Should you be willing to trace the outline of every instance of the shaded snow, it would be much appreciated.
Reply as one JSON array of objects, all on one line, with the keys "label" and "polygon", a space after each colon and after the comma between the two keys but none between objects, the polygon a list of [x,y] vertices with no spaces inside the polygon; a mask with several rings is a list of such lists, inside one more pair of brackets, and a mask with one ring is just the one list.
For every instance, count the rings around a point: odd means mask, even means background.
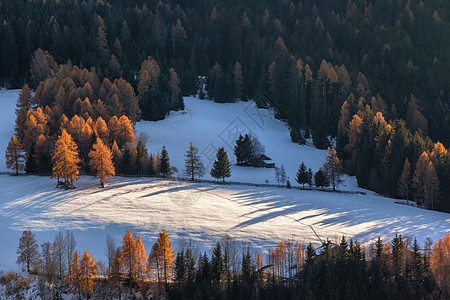
[{"label": "shaded snow", "polygon": [[[212,179],[209,173],[218,147],[224,146],[230,160],[233,164],[237,163],[233,153],[235,141],[240,133],[250,133],[257,137],[265,148],[265,153],[279,167],[283,164],[292,184],[295,182],[295,176],[299,165],[302,160],[315,171],[323,164],[326,151],[319,150],[311,146],[302,146],[291,143],[287,125],[273,117],[273,112],[269,110],[256,108],[255,102],[242,102],[221,104],[206,100],[201,100],[194,98],[184,97],[185,111],[179,112],[174,112],[164,120],[155,122],[141,121],[135,126],[138,133],[143,132],[148,138],[148,150],[152,153],[160,152],[163,145],[167,148],[172,163],[179,171],[176,175],[183,176],[184,154],[188,147],[190,141],[198,148],[207,171],[204,178]],[[271,183],[275,184],[275,173],[273,169],[246,167],[233,165],[230,180],[257,183],[264,183],[266,179]]]},{"label": "shaded snow", "polygon": [[15,117],[15,109],[16,103],[20,90],[8,90],[0,89],[0,172],[10,171],[6,168],[5,157],[5,152],[8,144],[12,135],[14,135]]}]

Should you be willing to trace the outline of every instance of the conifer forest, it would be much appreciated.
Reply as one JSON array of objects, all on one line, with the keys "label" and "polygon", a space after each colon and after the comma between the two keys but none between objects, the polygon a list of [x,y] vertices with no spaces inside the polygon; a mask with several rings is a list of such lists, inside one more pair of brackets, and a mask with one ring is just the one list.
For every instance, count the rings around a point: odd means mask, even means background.
[{"label": "conifer forest", "polygon": [[[0,108],[0,138],[4,159],[0,171],[0,230],[7,232],[0,239],[0,245],[17,243],[0,254],[0,299],[449,299],[450,291],[450,0],[356,0],[340,1],[286,0],[260,1],[218,0],[0,0]],[[192,227],[194,219],[227,223],[225,200],[244,207],[237,217],[242,223],[218,233],[217,227]],[[123,215],[112,221],[96,212],[101,202],[113,201]],[[383,218],[378,210],[398,207],[398,217]],[[148,201],[156,197],[167,197],[167,209]],[[280,218],[289,218],[293,225],[280,230]],[[156,220],[142,222],[147,212],[160,214]],[[136,206],[135,194],[152,188]],[[55,209],[70,204],[71,209],[62,215]],[[217,214],[215,218],[195,208],[207,208]],[[173,206],[185,208],[185,214],[171,210]],[[104,230],[85,238],[92,228]],[[77,246],[74,232],[80,238],[83,249]],[[309,233],[296,235],[299,226]],[[22,181],[23,189],[11,190]],[[85,243],[96,238],[98,244]]]}]

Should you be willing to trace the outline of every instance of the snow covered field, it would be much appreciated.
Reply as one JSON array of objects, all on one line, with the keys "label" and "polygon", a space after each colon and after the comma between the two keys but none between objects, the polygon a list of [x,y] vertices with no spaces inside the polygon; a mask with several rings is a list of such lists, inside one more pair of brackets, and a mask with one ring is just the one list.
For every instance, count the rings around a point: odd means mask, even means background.
[{"label": "snow covered field", "polygon": [[[227,186],[147,178],[128,178],[118,177],[104,189],[100,189],[98,182],[90,177],[83,177],[76,183],[77,189],[66,191],[55,189],[56,181],[47,177],[31,176],[16,177],[0,174],[0,270],[15,268],[16,250],[21,232],[26,229],[33,230],[39,243],[53,240],[55,233],[60,230],[70,230],[74,232],[79,251],[90,250],[95,259],[105,260],[105,243],[108,232],[119,246],[126,227],[143,237],[146,247],[149,251],[159,231],[164,230],[168,232],[176,247],[183,241],[191,239],[203,250],[208,249],[225,233],[239,240],[250,241],[255,249],[266,251],[282,240],[291,239],[304,243],[312,242],[317,246],[321,239],[339,237],[344,234],[363,242],[373,241],[378,235],[389,240],[396,232],[416,236],[421,243],[428,235],[435,241],[450,230],[450,215],[398,204],[392,199],[385,198],[368,191],[366,195],[349,195],[323,192],[240,186]],[[301,146],[290,143],[288,130],[282,122],[274,119],[269,111],[256,109],[253,103],[221,104],[185,97],[186,111],[174,113],[163,121],[137,123],[136,130],[147,134],[149,152],[157,153],[166,144],[173,165],[181,171],[184,164],[184,153],[190,140],[199,147],[205,165],[209,165],[214,158],[217,147],[226,146],[231,161],[235,161],[232,149],[236,134],[250,132],[258,137],[266,149],[266,154],[274,160],[278,166],[284,165],[293,184],[299,162],[303,161],[315,171],[323,164],[325,152],[309,146]],[[0,129],[0,145],[2,154],[13,132],[15,100],[19,91],[0,91],[1,118]],[[263,183],[267,180],[275,184],[273,169],[260,169],[233,166],[230,180]],[[354,178],[346,177],[344,190],[360,190]],[[4,154],[0,156],[0,171],[5,171]]]},{"label": "snow covered field", "polygon": [[236,186],[226,186],[146,178],[117,178],[104,189],[99,188],[98,181],[84,176],[77,183],[77,189],[68,191],[55,189],[56,182],[46,177],[31,176],[21,177],[0,175],[0,230],[2,234],[0,238],[0,250],[0,269],[13,268],[16,257],[15,252],[21,232],[26,229],[32,230],[40,243],[53,239],[55,232],[59,230],[72,230],[78,242],[77,248],[81,250],[89,249],[95,258],[103,259],[107,232],[113,236],[117,244],[121,244],[121,238],[126,228],[130,228],[143,237],[147,249],[151,249],[159,231],[166,230],[177,247],[181,240],[191,239],[204,250],[215,243],[223,233],[239,239],[250,241],[254,247],[266,251],[281,240],[292,239],[303,243],[312,242],[317,246],[320,239],[340,237],[344,234],[349,237],[356,238],[362,242],[370,241],[380,235],[384,238],[391,238],[397,232],[415,236],[422,242],[428,235],[435,241],[450,230],[450,215],[397,204],[391,199],[376,196],[350,195],[313,191],[304,191],[275,188],[263,188]]}]

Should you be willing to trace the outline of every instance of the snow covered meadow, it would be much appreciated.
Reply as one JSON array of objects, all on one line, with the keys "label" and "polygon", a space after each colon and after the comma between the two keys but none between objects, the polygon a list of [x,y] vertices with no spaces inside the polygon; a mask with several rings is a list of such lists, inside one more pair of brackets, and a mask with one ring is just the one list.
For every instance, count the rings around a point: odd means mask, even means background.
[{"label": "snow covered meadow", "polygon": [[[15,269],[16,250],[21,232],[26,229],[33,231],[39,243],[52,240],[58,230],[70,230],[74,232],[78,250],[90,250],[94,258],[105,261],[106,235],[110,234],[118,245],[126,228],[130,228],[143,237],[146,248],[150,249],[159,231],[166,230],[177,247],[181,242],[191,239],[203,250],[207,250],[225,233],[239,240],[251,242],[255,250],[266,251],[282,240],[291,239],[304,243],[313,242],[317,247],[321,239],[339,237],[345,235],[365,243],[373,240],[379,235],[387,240],[397,233],[415,236],[422,242],[428,235],[435,241],[450,230],[450,215],[398,204],[392,199],[379,196],[367,190],[367,195],[352,195],[313,191],[303,191],[278,188],[221,185],[149,178],[131,178],[117,177],[102,190],[96,180],[84,175],[76,184],[77,190],[56,190],[56,181],[46,177],[0,175],[0,270]],[[266,154],[279,166],[283,164],[292,183],[299,163],[303,161],[315,171],[323,164],[325,152],[309,146],[301,146],[290,143],[288,130],[283,123],[273,118],[270,111],[257,109],[251,101],[232,104],[221,104],[185,97],[186,111],[174,113],[163,121],[153,122],[139,122],[136,126],[137,132],[147,135],[149,152],[156,153],[163,145],[167,147],[173,166],[177,167],[181,176],[184,163],[184,153],[190,141],[200,149],[205,166],[210,166],[218,146],[225,146],[231,160],[235,161],[232,149],[237,133],[249,132],[258,137],[266,149]],[[13,132],[15,101],[19,91],[1,91],[0,92],[0,145],[2,154]],[[260,183],[275,183],[274,170],[233,166],[230,180]],[[346,176],[343,189],[350,190],[359,190],[354,179]],[[0,171],[6,171],[4,155],[0,155]]]}]

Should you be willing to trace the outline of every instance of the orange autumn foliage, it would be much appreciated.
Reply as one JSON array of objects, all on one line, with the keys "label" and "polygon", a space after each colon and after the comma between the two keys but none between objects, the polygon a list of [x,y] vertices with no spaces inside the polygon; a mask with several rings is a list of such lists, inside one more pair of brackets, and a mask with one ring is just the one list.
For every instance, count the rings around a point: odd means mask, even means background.
[{"label": "orange autumn foliage", "polygon": [[112,153],[110,149],[106,146],[100,138],[97,138],[97,140],[89,154],[90,159],[89,164],[92,172],[95,172],[96,176],[100,179],[100,183],[102,188],[104,187],[104,181],[109,182],[111,178],[115,177],[115,169],[112,160]]},{"label": "orange autumn foliage", "polygon": [[74,179],[78,179],[79,171],[78,165],[80,162],[78,155],[77,146],[70,135],[63,129],[61,134],[56,142],[55,147],[52,158],[53,164],[52,174],[52,178],[57,178],[59,182],[59,178],[63,178],[66,185],[72,186]]},{"label": "orange autumn foliage", "polygon": [[431,263],[431,267],[435,274],[437,278],[438,285],[442,288],[446,288],[449,295],[450,293],[450,232],[448,232],[444,237],[439,239],[433,248],[430,263]]},{"label": "orange autumn foliage", "polygon": [[123,236],[122,242],[121,265],[122,272],[126,273],[128,275],[130,282],[139,279],[146,271],[147,256],[145,248],[143,243],[141,237],[134,235],[131,230],[127,229],[127,230]]}]

